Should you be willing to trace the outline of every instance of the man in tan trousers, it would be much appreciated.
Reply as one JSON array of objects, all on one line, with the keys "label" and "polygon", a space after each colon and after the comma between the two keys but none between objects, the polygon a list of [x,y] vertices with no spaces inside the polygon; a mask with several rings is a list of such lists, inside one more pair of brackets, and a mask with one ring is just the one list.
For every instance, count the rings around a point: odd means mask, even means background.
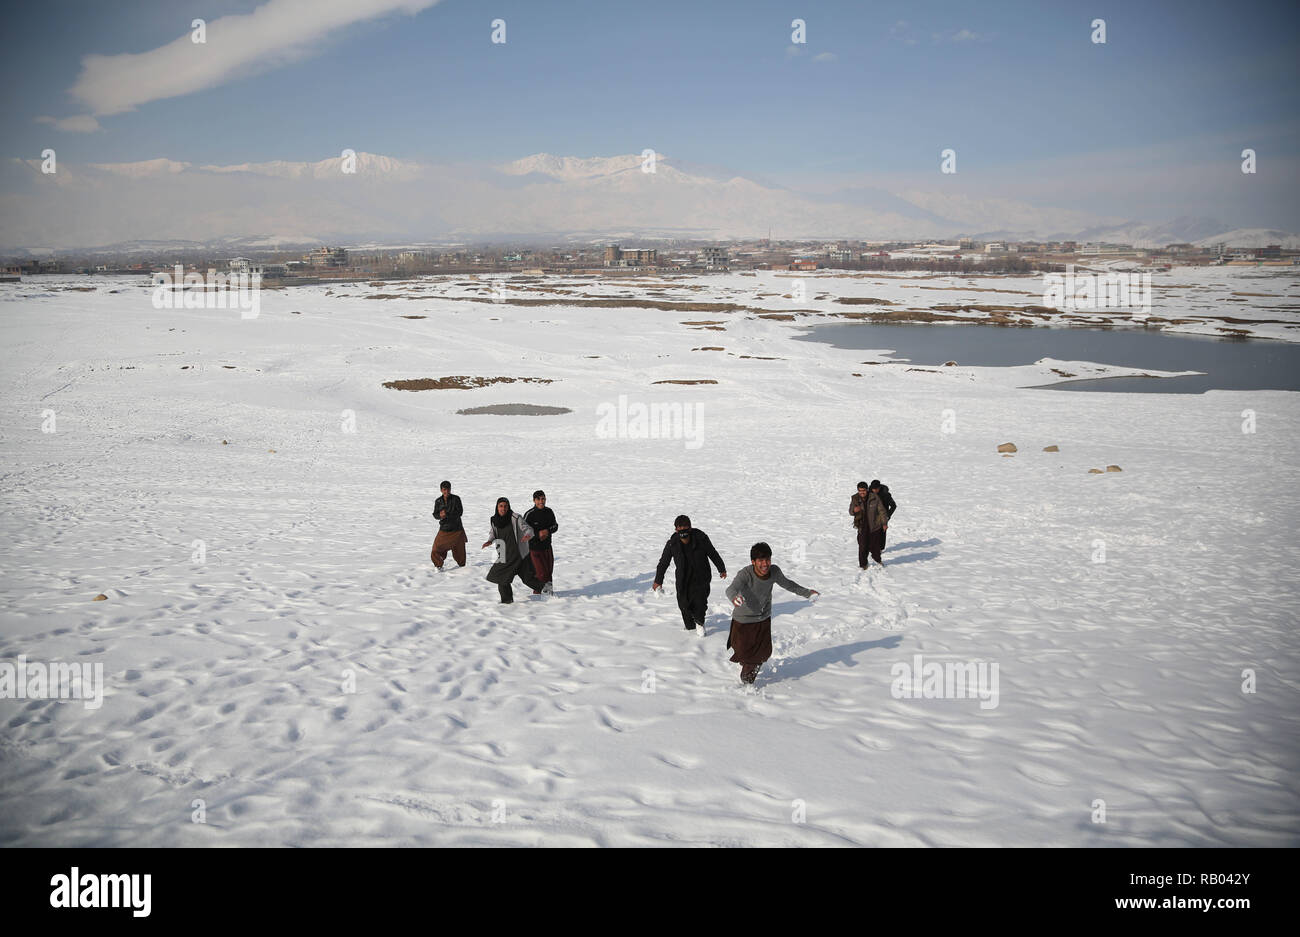
[{"label": "man in tan trousers", "polygon": [[443,480],[440,486],[441,495],[435,503],[433,514],[438,520],[439,530],[431,549],[431,561],[440,570],[449,551],[459,567],[466,566],[466,548],[467,538],[461,519],[463,512],[463,506],[459,497],[451,493],[450,481]]}]

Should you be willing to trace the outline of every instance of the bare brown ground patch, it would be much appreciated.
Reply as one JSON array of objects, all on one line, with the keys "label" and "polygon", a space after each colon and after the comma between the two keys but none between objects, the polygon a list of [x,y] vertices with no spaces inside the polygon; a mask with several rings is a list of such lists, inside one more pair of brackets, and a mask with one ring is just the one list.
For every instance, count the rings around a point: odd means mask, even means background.
[{"label": "bare brown ground patch", "polygon": [[673,379],[669,380],[662,380],[653,382],[653,384],[659,385],[663,384],[688,385],[717,384],[718,381],[711,379],[686,380],[682,379]]},{"label": "bare brown ground patch", "polygon": [[473,389],[503,383],[533,383],[548,384],[554,381],[550,379],[503,377],[449,376],[437,378],[409,379],[384,382],[382,386],[392,389],[411,391],[453,389]]},{"label": "bare brown ground patch", "polygon": [[[626,298],[580,298],[559,300],[544,298],[522,298],[510,297],[499,299],[465,296],[446,296],[441,298],[447,301],[460,302],[491,303],[502,305],[531,306],[571,306],[593,308],[629,308],[681,312],[729,313],[764,313],[772,310],[737,303],[673,301]],[[812,310],[798,310],[807,314],[817,314]],[[393,298],[381,295],[377,298]]]},{"label": "bare brown ground patch", "polygon": [[1056,315],[1060,310],[1050,307],[1035,305],[1015,306],[1009,305],[973,304],[942,304],[931,307],[936,310],[952,312],[957,311],[974,311],[991,313],[1022,314],[1033,313],[1047,315]]},{"label": "bare brown ground patch", "polygon": [[1298,324],[1293,320],[1259,319],[1251,319],[1222,315],[1213,315],[1209,316],[1198,316],[1186,321],[1215,321],[1233,324],[1269,324],[1292,325]]},{"label": "bare brown ground patch", "polygon": [[920,289],[933,290],[944,290],[970,292],[989,292],[1008,293],[1026,295],[1040,295],[1035,292],[1005,288],[978,287],[960,286],[931,286],[921,285],[914,288]]},{"label": "bare brown ground patch", "polygon": [[972,323],[983,321],[971,317],[932,312],[925,310],[889,310],[880,312],[846,312],[828,313],[830,317],[861,321],[886,322],[961,322]]}]

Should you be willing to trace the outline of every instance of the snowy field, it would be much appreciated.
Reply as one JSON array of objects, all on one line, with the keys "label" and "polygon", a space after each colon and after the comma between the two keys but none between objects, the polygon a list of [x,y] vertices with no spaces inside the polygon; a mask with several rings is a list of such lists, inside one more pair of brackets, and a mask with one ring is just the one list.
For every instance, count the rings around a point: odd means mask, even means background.
[{"label": "snowy field", "polygon": [[[1003,369],[911,371],[863,364],[883,356],[793,340],[799,322],[748,311],[467,303],[451,295],[491,296],[474,278],[264,291],[260,316],[243,320],[236,310],[156,310],[139,279],[61,278],[0,285],[0,661],[101,662],[105,691],[98,709],[76,700],[0,699],[0,845],[877,845],[1300,846],[1300,404],[1287,392],[1086,395],[1017,389],[1051,381],[1060,361]],[[822,594],[814,601],[774,594],[774,655],[753,688],[742,687],[726,650],[725,582],[716,580],[705,636],[685,632],[671,594],[651,594],[654,564],[679,512],[709,533],[733,574],[757,539],[770,543],[785,574]],[[526,596],[505,607],[485,580],[490,551],[478,550],[498,495],[525,510],[530,493],[544,487],[561,526],[555,538],[555,597]],[[1237,318],[1299,320],[1294,276],[1175,270],[1169,279],[1233,301]],[[977,699],[906,699],[894,691],[896,666],[924,662],[997,664],[997,706]],[[883,570],[859,571],[847,503],[857,481],[882,478],[898,500]],[[465,500],[471,564],[438,573],[428,561],[438,483],[444,477]],[[610,434],[607,414],[626,404],[678,403],[698,419],[688,437],[642,439],[634,422]],[[740,275],[691,280],[690,301],[767,307],[792,303]],[[550,378],[551,382],[409,392],[383,382],[448,376]],[[509,402],[569,407],[559,416],[464,416],[457,409]],[[861,277],[821,277],[818,290],[912,302]],[[598,294],[681,298],[664,286],[531,284]],[[995,301],[935,292],[929,304]],[[812,294],[799,308],[846,309]]]},{"label": "snowy field", "polygon": [[346,287],[331,295],[357,295],[418,302],[441,298],[464,302],[490,302],[525,306],[562,302],[616,305],[618,301],[678,306],[678,311],[711,312],[742,311],[765,315],[792,315],[804,325],[849,320],[992,322],[1007,325],[1062,327],[1081,325],[1158,328],[1176,334],[1255,337],[1300,342],[1300,266],[1251,266],[1185,267],[1147,275],[1128,272],[1136,266],[1130,262],[1078,264],[1070,283],[1081,297],[1085,279],[1100,293],[1105,276],[1131,276],[1134,293],[1150,299],[1150,308],[1054,309],[1042,274],[1004,275],[954,275],[920,272],[791,272],[763,271],[703,275],[545,276],[510,275],[448,276],[395,284],[376,282],[370,288]]}]

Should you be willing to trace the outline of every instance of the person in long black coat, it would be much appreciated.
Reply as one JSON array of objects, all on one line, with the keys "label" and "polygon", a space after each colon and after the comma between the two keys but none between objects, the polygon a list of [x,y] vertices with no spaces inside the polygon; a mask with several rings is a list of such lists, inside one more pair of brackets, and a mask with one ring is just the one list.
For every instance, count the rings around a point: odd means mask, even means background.
[{"label": "person in long black coat", "polygon": [[676,597],[686,630],[694,631],[698,626],[702,629],[705,622],[711,579],[710,560],[715,565],[721,578],[727,578],[725,565],[706,533],[692,527],[689,517],[680,514],[675,521],[675,534],[668,539],[658,564],[652,589],[660,590],[669,563],[674,561],[676,576]]},{"label": "person in long black coat", "polygon": [[500,497],[497,501],[496,509],[490,520],[488,539],[483,544],[484,549],[499,541],[501,550],[485,578],[498,585],[501,604],[513,603],[512,581],[517,575],[536,595],[544,585],[534,577],[532,563],[528,560],[529,542],[533,537],[533,529],[525,523],[520,515],[512,511],[508,498]]}]

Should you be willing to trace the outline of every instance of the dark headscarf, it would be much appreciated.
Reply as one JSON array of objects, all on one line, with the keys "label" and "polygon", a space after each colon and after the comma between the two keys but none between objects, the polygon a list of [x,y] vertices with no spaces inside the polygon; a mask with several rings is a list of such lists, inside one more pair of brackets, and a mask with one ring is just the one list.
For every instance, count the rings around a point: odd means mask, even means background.
[{"label": "dark headscarf", "polygon": [[[497,500],[491,520],[493,527],[499,530],[505,529],[511,525],[512,521],[512,510],[508,498],[500,496]],[[499,512],[499,506],[503,503],[507,506],[507,511],[503,517]]]}]

